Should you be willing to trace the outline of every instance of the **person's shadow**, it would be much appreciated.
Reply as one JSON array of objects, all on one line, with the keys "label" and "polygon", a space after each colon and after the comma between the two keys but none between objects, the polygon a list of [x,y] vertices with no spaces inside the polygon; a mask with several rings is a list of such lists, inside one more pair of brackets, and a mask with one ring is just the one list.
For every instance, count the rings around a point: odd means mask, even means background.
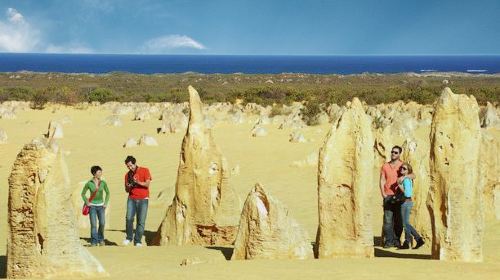
[{"label": "person's shadow", "polygon": [[[115,242],[110,241],[106,239],[104,240],[105,246],[117,246],[119,245]],[[80,239],[85,241],[89,244],[86,246],[90,246],[91,240],[91,238],[80,237]]]},{"label": "person's shadow", "polygon": [[0,257],[0,278],[6,278],[6,274],[7,256],[5,255],[1,256]]},{"label": "person's shadow", "polygon": [[[146,241],[147,246],[154,246],[153,242],[157,232],[155,231],[151,231],[145,230],[144,233],[145,243]],[[107,231],[112,231],[125,233],[126,232],[125,230],[117,229],[110,229]]]},{"label": "person's shadow", "polygon": [[[374,249],[374,253],[375,257],[379,257],[386,258],[388,257],[393,258],[398,258],[417,259],[431,259],[431,255],[423,254],[408,254],[395,252],[391,251],[381,248],[383,245],[383,238],[380,236],[375,236],[374,238],[374,242],[375,246]],[[381,246],[378,249],[377,246]],[[402,250],[405,251],[409,251],[407,250]]]}]

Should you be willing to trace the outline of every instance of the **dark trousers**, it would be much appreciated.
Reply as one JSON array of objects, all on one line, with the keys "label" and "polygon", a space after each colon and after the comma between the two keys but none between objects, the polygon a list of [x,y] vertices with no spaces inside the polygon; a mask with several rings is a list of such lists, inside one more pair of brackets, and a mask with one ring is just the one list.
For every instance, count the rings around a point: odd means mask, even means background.
[{"label": "dark trousers", "polygon": [[401,237],[403,230],[402,220],[401,213],[401,203],[391,203],[392,199],[392,196],[387,196],[383,201],[384,214],[383,227],[384,239],[385,237],[384,244],[387,245],[394,245],[399,246]]}]

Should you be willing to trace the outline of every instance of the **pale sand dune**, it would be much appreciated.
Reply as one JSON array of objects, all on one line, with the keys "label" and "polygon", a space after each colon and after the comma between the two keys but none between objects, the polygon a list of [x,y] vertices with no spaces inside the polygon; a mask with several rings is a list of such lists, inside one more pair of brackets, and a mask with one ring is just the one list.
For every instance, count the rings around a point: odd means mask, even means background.
[{"label": "pale sand dune", "polygon": [[[2,187],[0,191],[0,273],[5,271],[6,226],[8,185],[7,179],[16,156],[24,144],[45,132],[49,121],[69,116],[73,123],[63,124],[64,138],[60,140],[63,148],[70,152],[66,157],[72,184],[75,188],[82,188],[79,183],[90,178],[89,167],[94,164],[102,165],[111,193],[112,211],[105,236],[112,243],[121,244],[123,237],[126,194],[123,190],[123,176],[126,171],[123,161],[127,155],[132,154],[138,159],[138,164],[149,167],[153,177],[150,207],[146,224],[147,238],[152,237],[172,200],[183,133],[160,135],[155,134],[161,122],[154,119],[144,122],[134,122],[132,114],[123,118],[123,127],[110,127],[102,124],[102,120],[109,116],[109,111],[92,107],[85,111],[65,107],[53,114],[51,108],[41,111],[19,111],[16,119],[0,119],[0,125],[9,136],[9,142],[0,146],[0,180]],[[430,249],[424,248],[414,251],[385,250],[376,246],[375,253],[376,258],[371,260],[353,259],[288,261],[225,261],[230,257],[231,249],[214,249],[192,246],[145,247],[141,248],[112,246],[89,248],[90,252],[99,260],[113,279],[135,279],[143,275],[150,279],[358,279],[500,279],[500,221],[487,221],[484,245],[484,262],[476,264],[452,263],[429,260]],[[317,166],[294,167],[291,163],[302,160],[319,149],[330,125],[303,128],[304,136],[312,141],[298,145],[288,142],[290,130],[279,130],[276,125],[266,125],[270,135],[260,138],[251,137],[252,124],[233,124],[219,123],[214,128],[214,138],[222,153],[227,158],[230,169],[238,163],[241,174],[230,178],[229,182],[236,190],[242,201],[256,182],[260,182],[278,199],[289,208],[291,215],[307,230],[312,243],[315,236],[318,223],[317,210]],[[121,144],[129,137],[143,134],[156,135],[159,146],[124,149]],[[372,208],[374,213],[374,232],[377,237],[380,233],[382,214],[381,203],[377,186],[373,186]],[[160,191],[164,191],[164,199],[155,203],[155,199]],[[186,258],[198,264],[179,266]],[[89,230],[80,230],[81,238],[89,238]]]}]

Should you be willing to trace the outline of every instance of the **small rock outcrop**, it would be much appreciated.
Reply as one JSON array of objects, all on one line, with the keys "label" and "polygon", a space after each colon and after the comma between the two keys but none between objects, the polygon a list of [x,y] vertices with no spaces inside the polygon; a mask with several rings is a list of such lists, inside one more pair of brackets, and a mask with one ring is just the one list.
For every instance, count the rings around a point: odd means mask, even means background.
[{"label": "small rock outcrop", "polygon": [[119,116],[117,115],[112,115],[108,117],[107,117],[104,122],[105,125],[117,127],[121,127],[123,124]]},{"label": "small rock outcrop", "polygon": [[134,138],[129,138],[123,145],[124,148],[130,148],[137,147],[138,143],[138,141]]},{"label": "small rock outcrop", "polygon": [[138,142],[138,145],[145,146],[158,146],[158,144],[157,140],[153,137],[149,135],[145,134],[143,135],[142,135]]},{"label": "small rock outcrop", "polygon": [[4,144],[7,143],[8,139],[8,136],[6,132],[4,131],[6,130],[0,129],[0,144]]},{"label": "small rock outcrop", "polygon": [[307,142],[307,141],[302,132],[298,131],[295,131],[291,133],[289,138],[289,142],[296,143],[303,143]]},{"label": "small rock outcrop", "polygon": [[63,132],[62,125],[59,123],[55,121],[50,121],[49,123],[47,135],[46,133],[45,137],[51,139],[62,139],[64,135]]},{"label": "small rock outcrop", "polygon": [[473,96],[459,95],[454,94],[450,89],[446,87],[437,102],[431,129],[431,143],[430,166],[432,180],[428,205],[433,225],[432,257],[437,260],[475,262],[482,261],[482,240],[484,228],[484,214],[480,173],[479,168],[481,137],[480,124],[478,114],[479,108],[476,100]]},{"label": "small rock outcrop", "polygon": [[263,137],[268,135],[268,133],[267,129],[259,125],[257,125],[252,129],[251,134],[252,132],[252,137]]},{"label": "small rock outcrop", "polygon": [[318,258],[349,257],[365,257],[369,258],[374,256],[372,223],[370,204],[370,196],[373,185],[374,151],[373,152],[374,140],[371,125],[371,118],[365,113],[360,101],[356,97],[339,120],[333,125],[319,154],[318,179],[319,211],[319,224],[316,243]]},{"label": "small rock outcrop", "polygon": [[71,193],[68,173],[63,155],[56,145],[52,145],[45,139],[35,141],[24,146],[14,163],[9,179],[8,226],[9,226],[7,248],[7,278],[43,278],[58,277],[62,278],[83,277],[101,277],[107,276],[101,264],[81,245],[78,230],[70,197]]},{"label": "small rock outcrop", "polygon": [[172,244],[179,245],[187,244],[208,245],[228,245],[233,243],[237,232],[240,210],[240,200],[228,183],[229,171],[225,160],[219,151],[214,141],[210,130],[205,127],[202,110],[202,103],[196,90],[189,86],[189,101],[190,115],[188,128],[182,144],[180,159],[174,198],[157,232],[153,242],[158,245]]},{"label": "small rock outcrop", "polygon": [[487,105],[481,115],[481,127],[485,128],[500,125],[500,119],[498,115],[497,114],[495,107],[489,102],[487,102]]},{"label": "small rock outcrop", "polygon": [[149,111],[143,110],[136,112],[133,120],[136,121],[145,121],[151,119],[151,117]]},{"label": "small rock outcrop", "polygon": [[232,257],[233,260],[250,259],[304,259],[313,257],[312,250],[306,231],[292,218],[289,215],[288,209],[280,202],[268,194],[260,184],[256,184],[245,201],[241,215],[239,228]]}]

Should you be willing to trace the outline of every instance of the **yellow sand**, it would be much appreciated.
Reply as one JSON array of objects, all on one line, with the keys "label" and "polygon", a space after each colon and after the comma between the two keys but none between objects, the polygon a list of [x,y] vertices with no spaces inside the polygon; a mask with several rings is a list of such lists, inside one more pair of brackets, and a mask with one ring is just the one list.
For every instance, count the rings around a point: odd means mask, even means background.
[{"label": "yellow sand", "polygon": [[[112,127],[103,125],[105,118],[112,114],[104,109],[92,108],[85,110],[63,108],[54,112],[49,108],[42,111],[20,111],[14,120],[0,119],[0,128],[7,132],[9,139],[7,144],[0,145],[0,180],[2,187],[0,191],[0,276],[5,274],[7,226],[6,220],[7,214],[8,177],[14,160],[23,145],[46,131],[49,120],[60,120],[67,115],[72,122],[64,125],[64,139],[60,142],[68,154],[66,158],[73,187],[81,189],[81,183],[90,178],[90,166],[96,164],[101,166],[111,191],[111,213],[105,234],[107,241],[120,245],[124,237],[124,220],[127,196],[123,189],[123,176],[126,170],[123,160],[128,155],[134,155],[138,160],[138,164],[150,168],[153,177],[150,206],[146,224],[146,238],[151,237],[157,229],[173,196],[180,149],[183,133],[171,135],[156,135],[156,129],[162,122],[154,118],[145,122],[132,121],[133,115],[122,116],[123,127]],[[371,260],[353,259],[291,261],[227,261],[231,253],[231,248],[209,248],[190,246],[145,247],[141,248],[116,246],[88,248],[101,262],[113,279],[325,279],[500,279],[500,221],[488,221],[484,242],[484,262],[476,264],[451,263],[429,260],[430,249],[426,248],[404,251],[375,247],[376,258]],[[288,143],[289,130],[278,130],[276,125],[267,125],[269,136],[260,138],[251,137],[252,124],[235,125],[220,123],[214,129],[214,138],[231,166],[240,165],[240,174],[230,178],[230,184],[234,186],[242,200],[257,181],[263,183],[271,194],[288,206],[292,215],[306,228],[313,243],[317,226],[317,166],[293,167],[292,162],[306,159],[309,154],[317,152],[329,129],[328,125],[303,129],[305,136],[312,141],[305,143]],[[159,147],[141,147],[126,149],[121,146],[130,137],[138,138],[145,133],[153,135],[159,143]],[[374,233],[379,236],[382,218],[381,201],[377,186],[373,186]],[[89,230],[80,230],[82,244],[88,244],[84,238],[89,238]],[[180,266],[182,260],[186,258],[196,263],[186,266]],[[156,199],[160,191],[164,191],[161,199]]]}]

